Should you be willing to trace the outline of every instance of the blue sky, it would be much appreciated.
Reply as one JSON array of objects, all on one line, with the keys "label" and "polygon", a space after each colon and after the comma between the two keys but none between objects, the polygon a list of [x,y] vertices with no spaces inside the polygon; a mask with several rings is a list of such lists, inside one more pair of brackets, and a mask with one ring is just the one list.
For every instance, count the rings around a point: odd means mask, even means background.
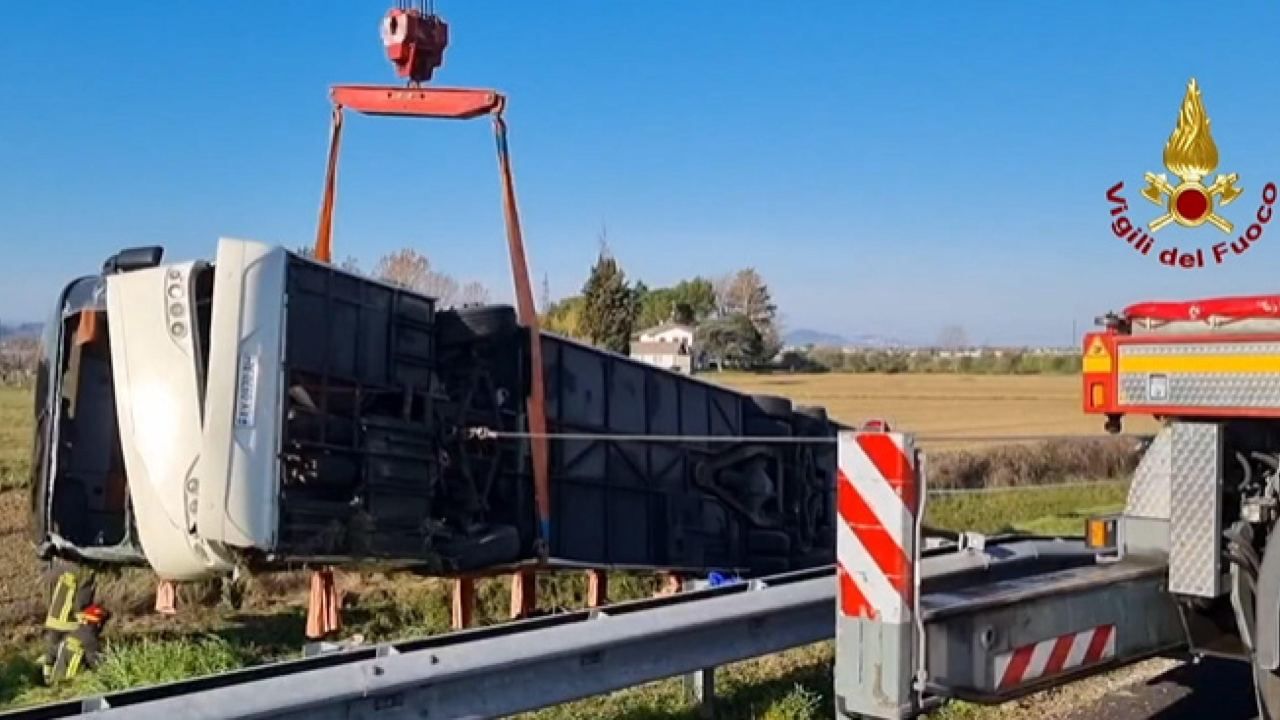
[{"label": "blue sky", "polygon": [[[555,297],[577,291],[593,258],[602,223],[625,270],[653,286],[752,264],[766,276],[789,326],[929,341],[943,325],[961,324],[974,341],[1066,343],[1096,315],[1136,300],[1279,290],[1272,277],[1280,255],[1280,223],[1246,254],[1218,267],[1176,271],[1136,254],[1110,233],[1106,189],[1123,178],[1135,221],[1145,222],[1160,212],[1137,196],[1144,170],[1162,172],[1161,155],[1189,77],[1199,78],[1225,172],[1238,172],[1245,195],[1222,213],[1239,226],[1253,211],[1265,180],[1280,180],[1278,4],[1274,3],[1036,3],[677,2],[436,0],[453,34],[439,84],[493,86],[507,92],[518,188],[536,280],[547,274]],[[0,320],[41,319],[60,284],[126,245],[163,243],[172,259],[209,256],[220,234],[301,245],[313,237],[327,138],[329,83],[394,81],[377,34],[383,2],[222,2],[4,3],[0,8],[0,258]],[[383,252],[410,244],[438,267],[510,295],[489,125],[353,118],[346,128],[336,254],[358,256],[367,267]],[[1212,229],[1173,228],[1156,236],[1164,244],[1204,247],[1228,237]]]}]

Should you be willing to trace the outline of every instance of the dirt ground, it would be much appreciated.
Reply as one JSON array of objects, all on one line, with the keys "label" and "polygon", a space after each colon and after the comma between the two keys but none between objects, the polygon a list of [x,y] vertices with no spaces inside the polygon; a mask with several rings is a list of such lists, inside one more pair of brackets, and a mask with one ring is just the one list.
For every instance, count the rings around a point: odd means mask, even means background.
[{"label": "dirt ground", "polygon": [[42,611],[39,589],[40,569],[33,557],[28,535],[28,498],[25,492],[17,491],[0,492],[0,627],[6,628],[0,638],[0,645],[8,643],[20,643],[34,638],[38,631],[29,621],[39,619]]}]

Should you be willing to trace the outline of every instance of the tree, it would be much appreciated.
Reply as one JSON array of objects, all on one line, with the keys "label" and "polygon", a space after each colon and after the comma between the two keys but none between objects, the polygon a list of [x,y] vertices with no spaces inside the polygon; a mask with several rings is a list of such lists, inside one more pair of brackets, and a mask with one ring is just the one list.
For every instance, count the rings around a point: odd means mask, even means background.
[{"label": "tree", "polygon": [[841,348],[835,347],[815,347],[807,354],[814,363],[832,371],[840,371],[846,369],[847,360],[845,354]]},{"label": "tree", "polygon": [[[688,280],[682,280],[670,289],[672,300],[676,308],[677,315],[684,311],[690,324],[700,322],[710,317],[716,310],[717,305],[715,288],[711,280],[699,276]],[[686,306],[687,310],[682,311],[681,306]]]},{"label": "tree", "polygon": [[673,319],[674,303],[672,289],[661,288],[645,292],[639,296],[637,324],[642,329],[656,326]]},{"label": "tree", "polygon": [[375,266],[374,275],[384,281],[417,292],[427,294],[426,289],[430,281],[431,267],[428,259],[416,251],[406,248],[384,255]]},{"label": "tree", "polygon": [[651,301],[651,297],[655,291],[651,290],[645,282],[637,279],[631,288],[632,304],[635,309],[635,316],[634,323],[639,325],[640,328],[645,328],[651,326],[644,324],[643,318],[643,309],[646,303]]},{"label": "tree", "polygon": [[830,371],[830,368],[816,361],[811,354],[795,349],[782,353],[778,361],[778,367],[783,370],[791,372],[816,373],[824,373]]},{"label": "tree", "polygon": [[490,302],[490,293],[487,287],[480,283],[475,281],[469,281],[461,286],[456,295],[456,303],[463,306],[486,304]]},{"label": "tree", "polygon": [[947,325],[940,330],[937,343],[939,348],[951,350],[958,350],[968,347],[967,333],[965,332],[964,328],[958,325]]},{"label": "tree", "polygon": [[5,336],[1,327],[0,336],[4,336],[0,341],[0,385],[11,383],[23,384],[33,377],[40,359],[40,339],[36,337],[15,337]]},{"label": "tree", "polygon": [[763,345],[762,353],[771,358],[781,348],[781,340],[777,320],[777,307],[772,301],[770,292],[762,277],[752,268],[747,268],[720,279],[715,286],[718,310],[722,316],[740,314],[747,317],[761,336]]},{"label": "tree", "polygon": [[700,277],[684,280],[671,287],[651,289],[637,281],[637,302],[638,310],[637,323],[640,328],[648,328],[667,322],[675,322],[687,325],[695,325],[710,317],[717,309],[715,289],[711,281]]},{"label": "tree", "polygon": [[[356,257],[348,255],[339,265],[339,268],[346,272],[354,274],[363,274],[359,265],[359,261]],[[293,251],[294,254],[305,258],[315,260],[314,247],[307,245],[296,247]]]},{"label": "tree", "polygon": [[587,339],[582,322],[585,299],[581,296],[572,296],[551,304],[541,318],[540,323],[543,330],[568,337],[580,339]]},{"label": "tree", "polygon": [[715,289],[717,301],[721,315],[744,314],[755,324],[764,321],[770,321],[774,318],[777,308],[772,302],[768,287],[757,271],[752,268],[745,268],[722,278],[717,283]]},{"label": "tree", "polygon": [[677,302],[673,305],[672,312],[672,318],[674,322],[686,325],[693,325],[698,321],[694,310],[689,304],[682,302]]},{"label": "tree", "polygon": [[489,301],[489,290],[479,282],[460,283],[450,275],[434,271],[428,258],[414,250],[406,248],[384,255],[375,267],[373,275],[384,281],[436,299],[438,305],[445,308]]},{"label": "tree", "polygon": [[742,314],[735,314],[722,317],[714,318],[699,326],[696,337],[696,344],[709,360],[715,364],[717,369],[732,368],[749,368],[761,362],[764,354],[763,342],[760,334],[748,317]]},{"label": "tree", "polygon": [[449,275],[428,270],[419,287],[418,292],[437,299],[438,304],[443,307],[448,307],[459,305],[458,298],[460,287],[458,281]]},{"label": "tree", "polygon": [[582,315],[582,328],[588,340],[595,345],[623,354],[629,353],[632,333],[636,317],[636,296],[634,290],[627,285],[625,274],[614,258],[609,255],[607,247],[603,247],[583,288],[584,305]]}]

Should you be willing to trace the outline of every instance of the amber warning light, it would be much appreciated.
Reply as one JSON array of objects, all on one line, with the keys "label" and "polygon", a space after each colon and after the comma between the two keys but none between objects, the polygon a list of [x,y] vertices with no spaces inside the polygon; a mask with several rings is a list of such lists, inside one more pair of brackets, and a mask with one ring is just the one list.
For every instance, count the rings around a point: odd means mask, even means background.
[{"label": "amber warning light", "polygon": [[1086,522],[1085,542],[1088,548],[1096,550],[1114,550],[1117,546],[1117,537],[1118,517],[1114,516],[1089,518]]}]

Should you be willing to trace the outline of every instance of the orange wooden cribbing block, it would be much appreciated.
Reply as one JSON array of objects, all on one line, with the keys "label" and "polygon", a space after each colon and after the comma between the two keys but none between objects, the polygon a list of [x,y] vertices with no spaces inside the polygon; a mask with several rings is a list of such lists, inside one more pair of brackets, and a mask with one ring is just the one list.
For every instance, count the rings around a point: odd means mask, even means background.
[{"label": "orange wooden cribbing block", "polygon": [[312,571],[306,628],[306,636],[313,640],[321,639],[336,632],[341,628],[340,597],[332,567]]},{"label": "orange wooden cribbing block", "polygon": [[660,585],[654,596],[660,597],[669,596],[679,593],[682,589],[682,580],[676,573],[665,572],[659,573]]},{"label": "orange wooden cribbing block", "polygon": [[607,571],[601,570],[588,570],[587,604],[588,608],[597,608],[608,604],[608,576]]},{"label": "orange wooden cribbing block", "polygon": [[452,581],[452,601],[451,624],[452,629],[457,630],[464,629],[471,626],[474,618],[475,598],[475,591],[474,578],[457,578]]},{"label": "orange wooden cribbing block", "polygon": [[155,612],[165,615],[176,615],[176,587],[172,581],[162,580],[157,585],[155,601]]},{"label": "orange wooden cribbing block", "polygon": [[528,617],[537,609],[536,570],[529,568],[519,570],[512,575],[510,606],[510,618],[517,619]]}]

